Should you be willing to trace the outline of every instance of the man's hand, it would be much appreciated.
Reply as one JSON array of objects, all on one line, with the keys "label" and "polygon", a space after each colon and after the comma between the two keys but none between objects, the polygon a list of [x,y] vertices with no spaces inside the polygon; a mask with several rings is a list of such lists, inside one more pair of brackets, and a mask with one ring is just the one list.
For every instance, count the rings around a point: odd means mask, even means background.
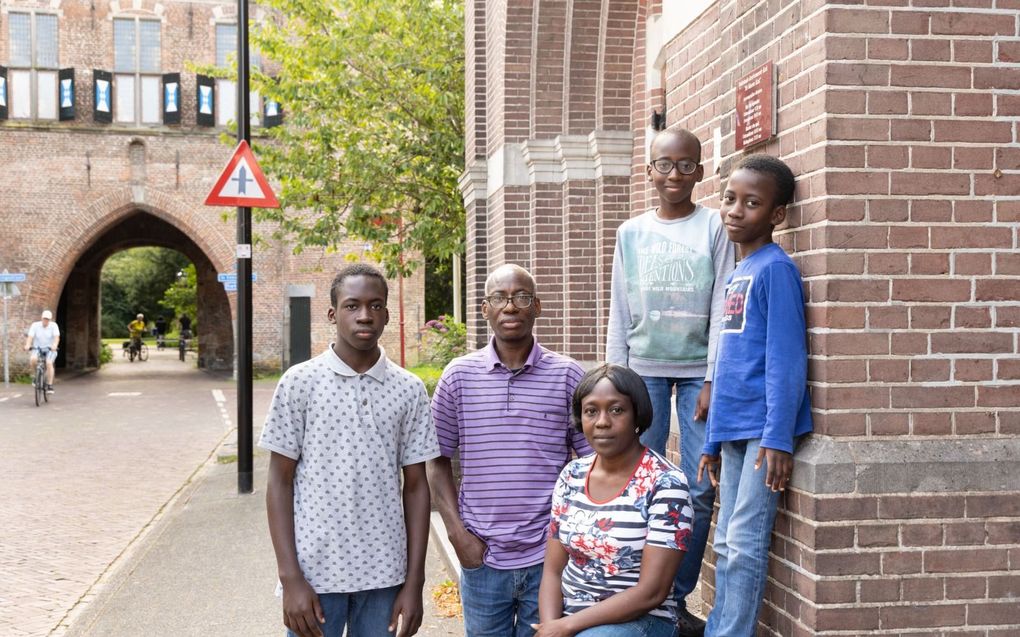
[{"label": "man's hand", "polygon": [[721,458],[717,455],[713,456],[712,455],[702,454],[699,464],[697,474],[697,482],[701,482],[706,473],[714,489],[718,487],[719,483],[718,475],[721,462]]},{"label": "man's hand", "polygon": [[422,587],[405,583],[395,599],[388,629],[391,633],[397,629],[399,620],[399,631],[395,637],[410,637],[416,634],[420,627],[423,619]]},{"label": "man's hand", "polygon": [[324,637],[320,625],[326,622],[318,596],[312,587],[302,576],[294,580],[283,582],[283,598],[282,603],[285,626],[300,637]]},{"label": "man's hand", "polygon": [[459,561],[462,567],[472,569],[482,566],[485,552],[487,548],[486,544],[479,538],[469,531],[465,530],[464,532],[450,537]]},{"label": "man's hand", "polygon": [[694,413],[694,420],[703,422],[707,420],[710,402],[711,392],[711,381],[706,381],[699,393],[697,398]]},{"label": "man's hand", "polygon": [[763,447],[759,447],[754,469],[758,470],[761,466],[764,457],[766,464],[766,469],[765,483],[773,492],[784,491],[788,484],[792,475],[793,465],[793,459],[792,454],[782,451]]}]

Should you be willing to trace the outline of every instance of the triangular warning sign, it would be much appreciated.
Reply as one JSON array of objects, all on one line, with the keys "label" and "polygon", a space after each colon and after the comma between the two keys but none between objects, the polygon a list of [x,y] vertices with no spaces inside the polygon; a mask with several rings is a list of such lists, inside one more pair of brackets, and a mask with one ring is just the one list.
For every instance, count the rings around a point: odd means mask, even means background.
[{"label": "triangular warning sign", "polygon": [[232,157],[223,170],[205,201],[205,205],[246,207],[279,208],[279,203],[258,164],[247,142],[243,139],[238,145]]}]

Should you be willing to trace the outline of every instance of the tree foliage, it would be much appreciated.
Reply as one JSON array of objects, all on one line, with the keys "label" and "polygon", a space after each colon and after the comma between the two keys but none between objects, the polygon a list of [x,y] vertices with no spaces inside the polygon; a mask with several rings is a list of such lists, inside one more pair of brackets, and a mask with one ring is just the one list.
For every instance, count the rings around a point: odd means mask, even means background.
[{"label": "tree foliage", "polygon": [[194,264],[189,264],[179,273],[181,274],[164,292],[160,305],[167,310],[166,314],[170,317],[168,324],[168,329],[175,330],[178,324],[176,319],[185,314],[192,319],[192,330],[197,331],[197,275]]},{"label": "tree foliage", "polygon": [[171,249],[155,247],[141,247],[121,251],[111,256],[104,264],[101,275],[101,332],[103,337],[109,338],[127,335],[127,324],[132,321],[137,313],[143,313],[150,324],[159,314],[170,314],[160,305],[165,291],[177,281],[177,273],[191,264],[183,254]]},{"label": "tree foliage", "polygon": [[457,182],[463,168],[464,61],[462,0],[264,0],[260,5],[274,10],[275,19],[251,28],[251,39],[271,73],[254,72],[252,89],[284,105],[284,125],[267,130],[271,142],[257,144],[260,164],[281,186],[281,210],[256,210],[256,218],[278,222],[278,235],[294,242],[296,251],[312,245],[334,250],[345,238],[366,241],[371,247],[368,255],[381,261],[391,275],[402,269],[407,274],[426,257],[445,259],[463,250],[464,212]]}]

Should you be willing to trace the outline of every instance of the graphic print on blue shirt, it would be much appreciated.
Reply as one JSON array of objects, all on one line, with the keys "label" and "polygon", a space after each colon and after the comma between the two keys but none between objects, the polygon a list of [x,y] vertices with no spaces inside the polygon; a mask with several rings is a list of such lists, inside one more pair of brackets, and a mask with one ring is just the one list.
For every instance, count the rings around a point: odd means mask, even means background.
[{"label": "graphic print on blue shirt", "polygon": [[744,277],[735,277],[727,287],[724,305],[724,312],[720,327],[720,333],[742,333],[746,324],[746,315],[747,301],[753,281],[753,275]]}]

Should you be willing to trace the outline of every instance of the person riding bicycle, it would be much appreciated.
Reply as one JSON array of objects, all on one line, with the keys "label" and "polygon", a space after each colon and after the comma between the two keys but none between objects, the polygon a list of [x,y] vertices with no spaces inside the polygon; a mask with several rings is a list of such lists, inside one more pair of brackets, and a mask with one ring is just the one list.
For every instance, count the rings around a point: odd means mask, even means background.
[{"label": "person riding bicycle", "polygon": [[166,317],[162,316],[158,316],[155,322],[154,329],[154,334],[157,340],[157,347],[161,349],[164,345],[164,341],[167,331],[168,323]]},{"label": "person riding bicycle", "polygon": [[39,349],[48,350],[46,357],[46,367],[47,373],[45,391],[50,394],[54,393],[53,384],[55,372],[54,365],[60,340],[60,330],[56,323],[52,321],[52,313],[49,309],[41,313],[41,320],[32,323],[28,331],[24,349],[30,352],[30,364],[33,368],[37,364]]},{"label": "person riding bicycle", "polygon": [[136,314],[136,319],[127,325],[130,336],[132,350],[136,352],[140,351],[142,342],[142,338],[145,332],[146,326],[143,313]]},{"label": "person riding bicycle", "polygon": [[191,318],[186,314],[182,314],[179,319],[180,337],[183,339],[189,339],[192,337],[191,326]]}]

